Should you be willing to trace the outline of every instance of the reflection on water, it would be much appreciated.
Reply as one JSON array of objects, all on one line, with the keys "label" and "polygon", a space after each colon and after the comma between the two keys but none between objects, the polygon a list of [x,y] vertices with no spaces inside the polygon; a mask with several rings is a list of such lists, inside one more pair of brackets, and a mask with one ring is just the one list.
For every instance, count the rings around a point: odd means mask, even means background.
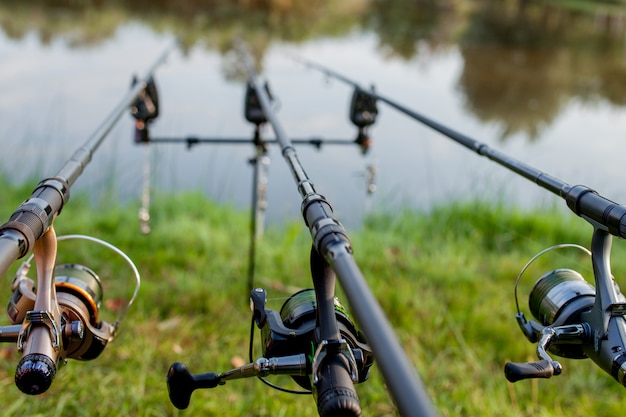
[{"label": "reflection on water", "polygon": [[[155,136],[251,136],[252,128],[242,117],[243,86],[234,69],[229,48],[235,35],[248,41],[280,104],[279,117],[291,137],[353,138],[357,133],[346,118],[350,88],[306,70],[287,57],[296,53],[326,65],[366,86],[374,82],[379,92],[566,181],[588,185],[613,199],[626,202],[626,194],[615,179],[624,175],[618,155],[624,150],[620,133],[626,128],[623,114],[626,95],[625,13],[619,8],[606,8],[598,1],[593,14],[553,8],[530,1],[441,1],[326,0],[311,8],[308,2],[252,1],[237,2],[121,2],[5,1],[0,4],[0,57],[0,111],[3,148],[0,164],[16,181],[34,175],[51,175],[118,102],[133,72],[143,71],[174,37],[185,45],[156,74],[164,108],[152,131]],[[367,203],[379,210],[406,205],[423,208],[449,200],[480,194],[513,201],[529,206],[553,202],[543,191],[432,132],[387,107],[381,106],[371,153],[362,158],[356,149],[299,149],[303,164],[319,190],[334,204],[342,219],[349,217],[357,225]],[[163,189],[200,188],[215,198],[247,207],[250,201],[251,171],[246,161],[254,153],[251,147],[200,146],[193,149],[162,145],[152,149],[154,186]],[[124,196],[139,196],[142,153],[131,141],[132,122],[129,116],[120,123],[77,185],[87,188],[116,188]],[[275,149],[271,155],[269,196],[270,218],[297,217],[299,201],[289,174]],[[366,167],[377,165],[378,194],[366,196]]]},{"label": "reflection on water", "polygon": [[465,66],[459,85],[467,97],[467,108],[484,122],[492,121],[503,125],[501,137],[505,138],[518,131],[527,133],[530,139],[538,139],[541,129],[548,127],[567,104],[574,99],[592,103],[603,101],[620,106],[626,105],[626,56],[624,48],[624,15],[614,17],[610,15],[593,18],[575,15],[564,15],[564,11],[547,6],[537,11],[525,6],[508,15],[492,9],[477,13],[470,26],[461,38],[460,44]]},{"label": "reflection on water", "polygon": [[[209,2],[189,0],[178,2],[140,0],[132,2],[102,1],[95,2],[33,1],[5,0],[0,7],[0,26],[9,39],[20,40],[34,31],[45,46],[60,37],[70,46],[89,48],[113,37],[121,25],[140,21],[156,32],[174,34],[186,50],[198,44],[223,53],[230,49],[234,37],[240,37],[250,44],[260,63],[272,42],[298,43],[323,38],[342,38],[355,31],[375,33],[382,56],[411,61],[423,53],[430,54],[460,46],[465,65],[458,88],[466,95],[467,109],[485,122],[494,121],[503,124],[502,134],[505,138],[518,131],[526,132],[531,139],[538,138],[538,131],[557,116],[561,107],[573,98],[589,101],[605,100],[620,106],[626,104],[626,85],[625,44],[626,8],[601,2],[570,10],[575,5],[547,5],[527,0],[446,2],[430,0],[399,0],[388,2],[383,0],[321,1],[312,6],[309,2],[258,1],[227,2],[214,0]],[[223,70],[227,75],[230,68],[226,64]]]}]

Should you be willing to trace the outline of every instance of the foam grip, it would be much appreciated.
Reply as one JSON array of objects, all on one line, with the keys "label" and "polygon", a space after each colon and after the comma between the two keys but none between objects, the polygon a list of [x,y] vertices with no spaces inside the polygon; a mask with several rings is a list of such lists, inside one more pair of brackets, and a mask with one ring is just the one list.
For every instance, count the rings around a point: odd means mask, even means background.
[{"label": "foam grip", "polygon": [[331,357],[325,358],[318,371],[318,381],[316,385],[318,412],[321,417],[341,416],[344,417],[358,417],[362,416],[360,402],[354,388],[354,384],[348,372],[348,364],[344,356],[338,354]]},{"label": "foam grip", "polygon": [[33,395],[38,395],[44,393],[51,386],[56,374],[56,366],[52,359],[42,354],[32,353],[24,356],[18,364],[15,376],[15,383],[19,390],[26,394]]}]

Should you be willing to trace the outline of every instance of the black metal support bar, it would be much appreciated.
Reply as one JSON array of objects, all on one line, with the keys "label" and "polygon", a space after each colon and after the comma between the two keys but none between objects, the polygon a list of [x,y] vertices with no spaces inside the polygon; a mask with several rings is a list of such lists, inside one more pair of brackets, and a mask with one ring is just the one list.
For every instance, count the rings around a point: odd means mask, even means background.
[{"label": "black metal support bar", "polygon": [[15,325],[10,325],[0,326],[0,342],[17,342],[22,325],[20,323]]},{"label": "black metal support bar", "polygon": [[[255,125],[254,138],[202,138],[191,136],[184,138],[165,137],[157,138],[150,137],[147,126],[143,124],[141,132],[143,139],[137,143],[146,144],[152,143],[159,144],[186,144],[188,149],[201,144],[230,145],[251,144],[255,146],[255,156],[249,160],[253,167],[253,180],[251,222],[251,237],[249,247],[248,283],[247,293],[253,290],[256,260],[256,244],[263,231],[264,214],[267,204],[266,199],[267,167],[269,160],[267,153],[267,144],[275,144],[279,142],[275,139],[267,140],[261,139],[261,124]],[[313,137],[308,139],[293,139],[292,143],[300,145],[311,145],[318,149],[325,145],[354,145],[362,147],[362,143],[353,140],[339,139],[325,139]],[[150,230],[147,221],[149,215],[147,207],[142,210],[140,216],[144,230]]]},{"label": "black metal support bar", "polygon": [[297,157],[296,151],[275,115],[266,92],[260,83],[245,51],[242,56],[246,61],[251,82],[257,92],[261,105],[281,147],[283,156],[291,171],[299,192],[303,199],[302,211],[306,224],[309,227],[317,252],[324,257],[334,270],[344,290],[358,322],[369,339],[375,357],[381,369],[383,376],[400,411],[402,416],[432,416],[436,415],[426,391],[413,366],[404,352],[387,319],[368,286],[352,255],[352,248],[343,226],[333,217],[330,204],[316,192],[313,184],[309,179]]},{"label": "black metal support bar", "polygon": [[[254,144],[254,140],[243,138],[201,138],[197,137],[177,138],[164,138],[151,138],[146,142],[155,143],[184,143],[190,148],[193,146],[201,144]],[[324,145],[358,145],[355,141],[344,139],[325,139],[313,137],[308,139],[293,139],[291,143],[301,145],[311,145],[317,148],[321,148]],[[269,140],[265,140],[264,143],[271,144],[275,144],[279,142],[275,139],[271,139]]]}]

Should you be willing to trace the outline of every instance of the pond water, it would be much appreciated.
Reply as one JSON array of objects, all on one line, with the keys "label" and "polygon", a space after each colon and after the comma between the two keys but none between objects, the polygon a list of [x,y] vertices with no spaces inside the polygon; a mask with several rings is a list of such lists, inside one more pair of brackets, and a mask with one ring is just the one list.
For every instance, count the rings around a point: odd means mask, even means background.
[{"label": "pond water", "polygon": [[[278,117],[290,138],[355,139],[356,130],[347,117],[352,87],[302,66],[292,58],[297,55],[327,66],[366,87],[372,84],[383,95],[570,184],[585,184],[616,202],[626,203],[626,189],[623,185],[626,121],[624,87],[610,87],[626,77],[626,48],[606,62],[607,70],[590,69],[590,62],[601,60],[601,51],[588,58],[582,50],[509,47],[467,39],[440,47],[415,39],[413,55],[407,57],[391,53],[378,34],[370,30],[352,30],[340,36],[320,36],[297,42],[277,41],[269,43],[261,58],[262,72],[278,102]],[[117,25],[113,34],[94,44],[76,46],[67,35],[45,39],[34,29],[14,37],[0,30],[0,169],[16,182],[55,175],[72,153],[85,142],[128,90],[132,74],[142,74],[175,38],[175,34],[132,20]],[[509,202],[524,207],[565,205],[560,198],[426,127],[380,102],[379,116],[371,131],[373,146],[365,156],[353,146],[297,147],[299,158],[317,190],[331,201],[338,217],[349,228],[357,227],[369,211],[392,211],[404,207],[423,209],[477,196]],[[199,145],[188,149],[184,144],[137,145],[132,142],[133,119],[126,114],[113,130],[76,183],[74,192],[90,192],[96,200],[111,192],[125,200],[141,198],[145,159],[151,162],[151,186],[154,191],[200,190],[211,198],[246,210],[251,205],[253,145]],[[229,55],[199,43],[174,51],[156,73],[162,112],[151,128],[152,137],[217,137],[252,138],[253,128],[243,117],[244,84],[228,76]],[[299,218],[300,195],[277,146],[270,150],[267,221],[276,223]],[[368,193],[368,171],[375,168],[376,193]],[[268,127],[263,136],[273,138],[273,132]],[[4,207],[6,216],[15,208]]]}]

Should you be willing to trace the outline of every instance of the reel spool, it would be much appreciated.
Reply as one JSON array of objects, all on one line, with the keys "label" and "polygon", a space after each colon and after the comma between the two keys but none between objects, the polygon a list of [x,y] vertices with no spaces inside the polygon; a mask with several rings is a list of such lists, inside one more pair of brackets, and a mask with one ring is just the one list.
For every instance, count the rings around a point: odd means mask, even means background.
[{"label": "reel spool", "polygon": [[[594,305],[596,292],[594,287],[586,281],[580,273],[571,269],[562,268],[547,272],[538,279],[530,292],[528,304],[532,315],[538,321],[541,326],[534,326],[526,321],[524,315],[519,308],[517,288],[522,275],[533,261],[542,255],[554,249],[569,248],[576,248],[591,256],[590,251],[581,246],[573,244],[564,244],[551,247],[538,253],[526,264],[518,276],[515,286],[515,300],[517,308],[517,313],[516,317],[522,331],[531,342],[537,342],[537,334],[534,329],[542,326],[554,327],[581,323],[581,314],[591,309]],[[580,344],[562,344],[554,343],[549,346],[548,350],[558,356],[576,359],[587,358]]]},{"label": "reel spool", "polygon": [[[304,289],[292,294],[285,302],[281,308],[280,315],[284,325],[289,328],[298,328],[307,322],[316,318],[317,304],[314,289]],[[337,318],[343,324],[348,326],[351,332],[356,332],[354,325],[345,308],[335,296],[334,301],[335,310]]]},{"label": "reel spool", "polygon": [[[280,314],[283,323],[287,328],[294,329],[306,328],[314,326],[317,313],[317,305],[314,289],[304,289],[292,295],[281,307]],[[335,314],[341,337],[345,339],[352,348],[357,347],[362,343],[366,343],[364,335],[357,330],[345,307],[339,301],[336,296],[334,300]]]},{"label": "reel spool", "polygon": [[[80,309],[85,312],[81,316],[87,317],[87,322],[97,326],[99,310],[103,294],[102,284],[99,277],[90,268],[77,264],[61,264],[54,267],[56,297],[60,305],[65,300],[75,298],[79,300],[84,307]],[[16,281],[14,291],[7,305],[7,313],[11,322],[15,324],[22,323],[28,311],[33,309],[36,297],[34,281],[27,278]]]},{"label": "reel spool", "polygon": [[537,280],[529,296],[529,305],[532,315],[544,326],[556,326],[580,323],[580,314],[592,308],[595,298],[595,288],[584,279],[580,273],[570,269],[556,269],[545,274]]},{"label": "reel spool", "polygon": [[55,266],[55,285],[57,293],[57,299],[62,300],[64,295],[70,294],[78,298],[84,302],[89,317],[89,321],[92,325],[96,325],[98,321],[98,314],[103,295],[103,290],[101,281],[97,274],[90,269],[82,265],[76,264],[63,264]]}]

